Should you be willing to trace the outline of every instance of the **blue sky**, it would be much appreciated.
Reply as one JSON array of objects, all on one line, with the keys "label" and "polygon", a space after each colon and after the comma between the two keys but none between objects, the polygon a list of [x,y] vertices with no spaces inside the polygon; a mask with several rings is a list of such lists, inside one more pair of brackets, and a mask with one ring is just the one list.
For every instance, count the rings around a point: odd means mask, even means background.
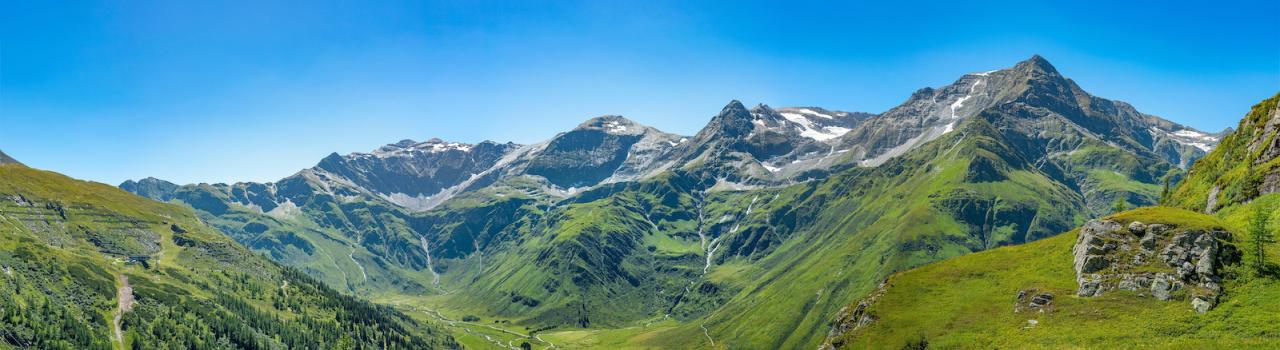
[{"label": "blue sky", "polygon": [[1253,103],[1280,91],[1280,2],[1064,2],[879,1],[837,5],[815,2],[584,1],[506,2],[204,2],[20,2],[0,0],[0,149],[29,165],[110,184],[150,175],[178,182],[274,181],[311,165],[330,152],[368,151],[399,139],[538,142],[598,114],[620,114],[667,131],[692,135],[730,99],[776,106],[818,106],[840,110],[881,112],[904,101],[917,88],[949,84],[963,73],[1003,68],[1038,53],[1095,95],[1130,102],[1142,111],[1213,132],[1235,124]]}]

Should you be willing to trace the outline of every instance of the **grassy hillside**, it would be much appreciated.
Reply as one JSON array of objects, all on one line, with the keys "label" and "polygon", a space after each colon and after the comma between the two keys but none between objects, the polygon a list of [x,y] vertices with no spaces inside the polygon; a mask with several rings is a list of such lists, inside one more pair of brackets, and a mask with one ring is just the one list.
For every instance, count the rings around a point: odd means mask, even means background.
[{"label": "grassy hillside", "polygon": [[[1166,200],[1164,204],[1199,211],[1213,211],[1257,196],[1266,176],[1280,176],[1280,157],[1276,157],[1277,140],[1280,136],[1280,128],[1276,128],[1277,106],[1280,98],[1279,94],[1257,103],[1241,121],[1235,131],[1224,138],[1214,151],[1194,164],[1183,181]],[[1212,200],[1213,206],[1207,205]]]},{"label": "grassy hillside", "polygon": [[[1121,348],[1144,347],[1167,348],[1280,348],[1280,313],[1280,279],[1272,273],[1258,274],[1240,264],[1227,265],[1222,284],[1225,292],[1217,308],[1199,315],[1183,302],[1166,302],[1124,291],[1113,291],[1099,297],[1077,298],[1073,251],[1077,230],[1063,235],[1019,246],[1005,247],[939,262],[892,276],[882,287],[863,299],[868,322],[846,334],[827,340],[833,345],[858,348],[967,347],[996,348],[1059,348],[1074,347]],[[1240,128],[1223,140],[1219,147],[1193,165],[1186,178],[1163,202],[1183,209],[1151,206],[1108,217],[1123,224],[1135,221],[1168,224],[1180,229],[1225,228],[1233,234],[1237,245],[1251,240],[1248,222],[1256,210],[1270,216],[1271,225],[1263,229],[1275,231],[1280,227],[1280,194],[1266,184],[1277,174],[1277,104],[1280,94],[1260,103],[1240,122]],[[1014,309],[1019,292],[1054,294],[1053,305],[1044,312]],[[1271,253],[1265,262],[1271,266],[1280,263],[1280,254]],[[1253,249],[1242,249],[1245,261],[1256,261]],[[1265,250],[1276,253],[1280,243],[1271,242]],[[863,317],[846,315],[840,322]],[[1215,212],[1212,216],[1196,212]]]},{"label": "grassy hillside", "polygon": [[[1219,307],[1199,315],[1185,303],[1136,297],[1132,292],[1117,291],[1098,297],[1084,298],[1074,296],[1077,286],[1072,265],[1072,250],[1077,234],[1073,232],[1024,245],[1005,247],[951,259],[894,275],[868,309],[876,319],[867,327],[836,340],[847,347],[896,349],[925,340],[929,347],[1032,348],[1129,348],[1143,346],[1159,348],[1272,348],[1280,345],[1280,333],[1274,326],[1280,319],[1280,285],[1276,278],[1254,278],[1240,266],[1232,267],[1224,286],[1227,292]],[[1269,195],[1248,205],[1235,207],[1214,217],[1179,209],[1156,207],[1139,209],[1109,217],[1120,222],[1166,223],[1183,228],[1226,227],[1239,241],[1248,240],[1244,222],[1253,205],[1280,205],[1280,195]],[[1050,312],[1013,312],[1016,297],[1022,289],[1054,294],[1054,309]],[[1280,257],[1271,255],[1270,262],[1280,264]],[[1280,213],[1273,213],[1273,220],[1280,220]],[[1270,250],[1280,249],[1280,245],[1272,244]]]},{"label": "grassy hillside", "polygon": [[359,348],[457,348],[452,338],[431,325],[419,322],[384,306],[377,306],[339,293],[301,271],[279,265],[253,253],[198,220],[190,209],[149,200],[106,185],[75,180],[58,174],[14,165],[0,165],[0,310],[0,334],[8,346],[40,349],[181,348],[219,349],[316,348],[354,349]]}]

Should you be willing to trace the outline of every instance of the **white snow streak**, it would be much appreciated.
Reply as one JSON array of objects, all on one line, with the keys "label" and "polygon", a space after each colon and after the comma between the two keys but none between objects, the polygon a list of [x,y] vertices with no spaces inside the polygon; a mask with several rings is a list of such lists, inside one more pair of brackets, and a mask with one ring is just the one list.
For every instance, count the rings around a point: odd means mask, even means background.
[{"label": "white snow streak", "polygon": [[[818,141],[823,141],[838,137],[847,133],[852,129],[835,126],[827,126],[823,127],[815,124],[804,115],[799,113],[787,112],[780,112],[779,114],[788,120],[800,125],[799,131],[801,135]],[[823,118],[831,119],[831,116],[814,112],[806,109],[802,109],[798,111],[809,112],[805,114],[814,115]]]},{"label": "white snow streak", "polygon": [[423,249],[426,255],[427,261],[427,267],[429,271],[433,276],[433,286],[439,286],[440,280],[440,276],[434,269],[428,242],[425,238],[425,236],[420,235],[420,241]]},{"label": "white snow streak", "polygon": [[368,282],[368,278],[367,273],[365,267],[361,264],[354,258],[354,254],[356,250],[356,249],[353,245],[351,253],[349,253],[349,259],[355,263],[355,265],[359,267],[362,274],[364,280]]}]

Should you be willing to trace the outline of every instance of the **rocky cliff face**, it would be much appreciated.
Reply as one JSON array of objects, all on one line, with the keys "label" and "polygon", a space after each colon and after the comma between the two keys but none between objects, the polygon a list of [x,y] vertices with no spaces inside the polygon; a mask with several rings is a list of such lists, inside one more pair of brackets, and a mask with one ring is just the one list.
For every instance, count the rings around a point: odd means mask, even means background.
[{"label": "rocky cliff face", "polygon": [[1203,314],[1215,305],[1222,291],[1220,271],[1225,265],[1239,263],[1240,256],[1231,242],[1231,233],[1221,229],[1181,229],[1172,225],[1132,222],[1126,226],[1111,220],[1093,220],[1082,227],[1073,251],[1078,287],[1077,295],[1085,297],[1098,296],[1113,290],[1135,291],[1141,296],[1149,295],[1159,300],[1190,299],[1192,308]]},{"label": "rocky cliff face", "polygon": [[356,187],[381,196],[403,206],[421,210],[425,199],[462,182],[491,167],[503,156],[519,146],[512,143],[501,144],[493,142],[483,142],[476,145],[432,139],[425,142],[406,140],[384,146],[370,153],[358,153],[342,156],[335,153],[325,158],[313,169],[331,174]]},{"label": "rocky cliff face", "polygon": [[841,309],[830,324],[831,328],[819,350],[833,350],[843,348],[847,344],[843,342],[845,335],[862,329],[874,322],[877,318],[868,310],[876,301],[887,292],[888,279],[879,285],[876,290],[854,304]]},{"label": "rocky cliff face", "polygon": [[685,138],[678,135],[666,133],[619,116],[610,115],[590,119],[568,132],[563,133],[540,145],[533,151],[517,160],[503,172],[505,177],[532,175],[544,178],[553,185],[562,189],[588,187],[604,182],[614,182],[634,180],[651,175],[666,169],[671,164],[660,161],[661,155],[680,144]]},{"label": "rocky cliff face", "polygon": [[719,189],[741,189],[774,185],[819,177],[839,169],[847,155],[836,147],[839,138],[858,125],[875,116],[867,113],[832,111],[814,107],[803,107],[774,109],[762,104],[749,109],[736,100],[726,105],[711,121],[687,142],[680,145],[664,157],[681,169],[715,180]]},{"label": "rocky cliff face", "polygon": [[1223,207],[1245,202],[1266,194],[1280,192],[1280,93],[1255,104],[1250,112],[1244,116],[1234,131],[1223,137],[1222,142],[1210,153],[1188,170],[1186,178],[1164,203],[1186,209],[1212,213]]},{"label": "rocky cliff face", "polygon": [[1163,160],[1184,168],[1210,150],[1219,141],[1217,136],[1139,112],[1127,103],[1092,96],[1061,74],[1044,58],[1035,56],[1008,69],[966,74],[949,86],[922,89],[913,94],[906,102],[861,125],[842,137],[839,148],[862,154],[862,165],[874,166],[953,130],[961,120],[979,115],[986,110],[994,109],[1011,116],[1001,128],[1015,130],[1047,157],[1057,152],[1071,151],[1081,145],[1083,139],[1101,140],[1142,155]]},{"label": "rocky cliff face", "polygon": [[1259,195],[1280,192],[1280,167],[1276,163],[1280,156],[1280,106],[1273,103],[1271,109],[1264,118],[1260,119],[1257,124],[1258,134],[1250,143],[1248,149],[1257,154],[1254,160],[1254,167],[1259,168],[1258,172],[1261,173],[1261,183],[1259,187]]}]

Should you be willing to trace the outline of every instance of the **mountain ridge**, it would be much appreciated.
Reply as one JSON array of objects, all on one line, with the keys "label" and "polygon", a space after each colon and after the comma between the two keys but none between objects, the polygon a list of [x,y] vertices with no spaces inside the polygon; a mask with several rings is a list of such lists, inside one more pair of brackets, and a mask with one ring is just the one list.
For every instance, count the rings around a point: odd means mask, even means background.
[{"label": "mountain ridge", "polygon": [[22,165],[22,163],[13,158],[6,154],[2,151],[0,151],[0,164],[17,164]]},{"label": "mountain ridge", "polygon": [[[1201,149],[1149,130],[1179,131],[1122,103],[1091,97],[1038,55],[1007,69],[965,75],[949,86],[919,90],[903,104],[881,114],[834,112],[809,107],[777,108],[731,101],[692,137],[667,134],[620,117],[597,117],[539,144],[507,147],[488,167],[449,186],[435,186],[432,202],[406,206],[335,171],[308,169],[274,184],[181,185],[166,199],[184,202],[206,213],[202,218],[254,249],[297,265],[332,285],[354,292],[425,294],[424,301],[507,318],[532,329],[551,327],[619,327],[651,317],[669,316],[685,324],[656,332],[670,336],[670,346],[698,346],[703,335],[731,347],[808,347],[822,341],[818,325],[891,272],[958,255],[1052,236],[1108,210],[1117,199],[1136,206],[1156,203],[1161,183]],[[780,300],[762,307],[757,301],[797,292],[819,295],[817,299]],[[833,262],[854,273],[830,275]],[[772,317],[804,309],[783,322]]]}]

